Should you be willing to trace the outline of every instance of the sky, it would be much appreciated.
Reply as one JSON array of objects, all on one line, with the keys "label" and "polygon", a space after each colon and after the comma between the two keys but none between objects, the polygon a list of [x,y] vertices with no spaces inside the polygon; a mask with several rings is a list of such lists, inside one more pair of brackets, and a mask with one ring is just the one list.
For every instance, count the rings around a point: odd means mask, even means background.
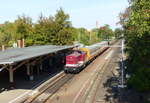
[{"label": "sky", "polygon": [[18,15],[22,15],[24,14],[32,18],[35,23],[37,21],[39,16],[41,13],[45,16],[55,15],[57,10],[61,7],[64,11],[70,15],[70,21],[72,21],[73,26],[79,28],[79,27],[83,27],[89,29],[96,28],[96,21],[100,22],[99,23],[99,27],[106,25],[104,24],[109,24],[112,29],[119,27],[120,26],[115,24],[119,21],[119,20],[118,16],[120,12],[123,12],[128,5],[128,4],[127,0],[0,0],[0,23],[4,23],[5,21],[9,21],[13,22],[17,17]]}]

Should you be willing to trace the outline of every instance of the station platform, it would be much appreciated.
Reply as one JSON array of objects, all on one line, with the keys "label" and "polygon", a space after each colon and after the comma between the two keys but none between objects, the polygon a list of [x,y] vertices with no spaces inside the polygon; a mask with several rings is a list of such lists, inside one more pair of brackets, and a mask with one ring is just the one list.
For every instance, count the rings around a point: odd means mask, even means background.
[{"label": "station platform", "polygon": [[[26,72],[30,79],[33,79],[33,73],[36,65],[37,66],[38,64],[37,72],[38,72],[43,69],[43,61],[44,61],[49,58],[50,58],[56,54],[62,54],[59,57],[58,62],[60,62],[59,59],[61,58],[62,61],[64,61],[63,59],[67,50],[72,49],[78,46],[71,45],[73,46],[63,46],[49,45],[45,45],[43,46],[34,46],[21,48],[9,49],[4,51],[0,51],[0,72],[4,71],[2,70],[7,70],[9,73],[9,82],[13,84],[14,82],[14,73],[17,69],[21,69],[25,68],[26,70]],[[51,66],[53,61],[49,61],[49,65],[51,62]]]},{"label": "station platform", "polygon": [[45,81],[52,77],[59,72],[63,70],[63,63],[65,56],[68,51],[69,51],[78,46],[60,46],[50,45],[46,45],[44,46],[34,46],[22,48],[9,49],[4,51],[0,51],[0,103],[16,103],[12,101],[14,101],[18,98],[25,97],[26,93],[32,92],[33,90]]},{"label": "station platform", "polygon": [[19,98],[23,97],[24,96],[28,93],[32,91],[33,90],[21,89],[14,89],[16,90],[5,91],[1,93],[0,94],[0,103],[14,103],[16,99],[17,100]]}]

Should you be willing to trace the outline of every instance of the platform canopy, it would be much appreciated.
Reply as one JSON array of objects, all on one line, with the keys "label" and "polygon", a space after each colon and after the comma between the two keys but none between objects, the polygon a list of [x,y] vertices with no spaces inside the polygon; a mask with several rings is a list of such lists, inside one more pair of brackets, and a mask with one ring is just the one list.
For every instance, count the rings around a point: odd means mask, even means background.
[{"label": "platform canopy", "polygon": [[22,48],[18,48],[6,50],[4,51],[0,51],[0,65],[4,65],[8,64],[10,65],[14,63],[20,62],[26,60],[34,58],[41,56],[42,56],[53,53],[64,50],[73,48],[76,46],[58,46],[50,45],[46,45],[44,46],[34,46]]}]

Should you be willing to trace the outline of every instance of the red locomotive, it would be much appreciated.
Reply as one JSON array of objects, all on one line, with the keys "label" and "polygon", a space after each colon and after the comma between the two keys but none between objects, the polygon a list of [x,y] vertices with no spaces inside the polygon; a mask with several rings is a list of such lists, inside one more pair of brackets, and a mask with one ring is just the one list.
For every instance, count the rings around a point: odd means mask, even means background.
[{"label": "red locomotive", "polygon": [[83,67],[90,61],[91,61],[101,53],[108,48],[108,43],[105,41],[103,41],[103,42],[88,46],[87,46],[83,48],[78,49],[80,50],[76,50],[71,54],[67,56],[66,57],[66,64],[64,70],[66,73],[77,73],[82,70]]}]

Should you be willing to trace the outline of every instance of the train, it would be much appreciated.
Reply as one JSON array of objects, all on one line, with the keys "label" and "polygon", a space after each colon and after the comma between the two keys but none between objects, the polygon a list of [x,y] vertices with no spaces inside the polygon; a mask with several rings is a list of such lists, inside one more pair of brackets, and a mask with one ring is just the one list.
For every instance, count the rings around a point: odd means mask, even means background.
[{"label": "train", "polygon": [[98,43],[88,46],[83,47],[73,51],[72,53],[66,56],[66,61],[64,69],[65,74],[66,73],[78,73],[88,64],[92,61],[98,56],[110,47],[108,45],[112,44],[112,42],[103,41],[99,43]]}]

